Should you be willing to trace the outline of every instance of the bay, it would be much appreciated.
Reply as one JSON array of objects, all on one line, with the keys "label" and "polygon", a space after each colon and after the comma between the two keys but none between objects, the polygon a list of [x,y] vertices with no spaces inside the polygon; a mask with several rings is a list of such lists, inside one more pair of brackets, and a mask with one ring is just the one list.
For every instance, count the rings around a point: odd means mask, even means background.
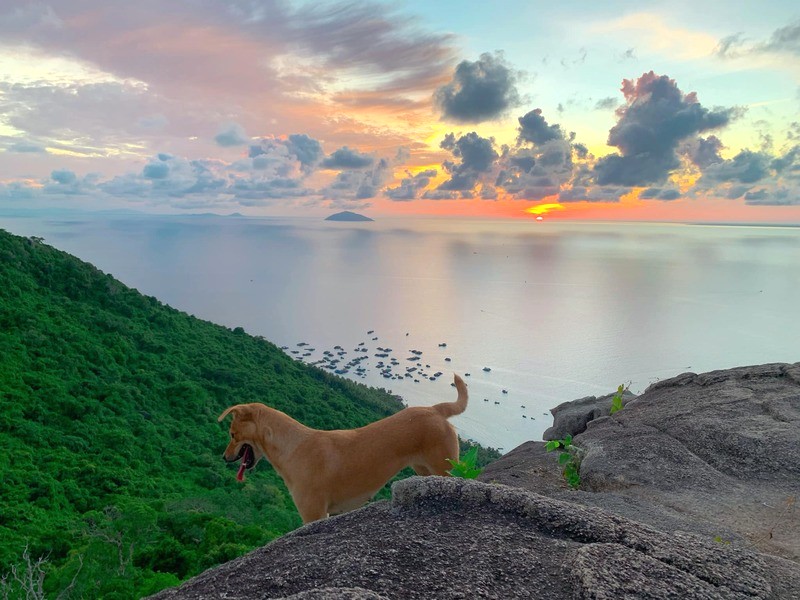
[{"label": "bay", "polygon": [[[466,374],[471,396],[468,412],[452,419],[461,435],[505,451],[540,435],[552,423],[549,408],[577,397],[610,393],[624,383],[636,394],[655,381],[689,371],[700,372],[749,364],[800,361],[800,228],[636,223],[597,223],[383,218],[371,223],[337,223],[308,218],[264,218],[72,213],[0,217],[0,227],[19,235],[34,235],[93,264],[134,288],[199,317],[265,337],[306,362],[321,361],[326,351],[340,359],[337,369],[360,357],[344,376],[397,393],[411,406],[454,400],[452,373]],[[391,379],[381,372],[379,361],[390,367]]]}]

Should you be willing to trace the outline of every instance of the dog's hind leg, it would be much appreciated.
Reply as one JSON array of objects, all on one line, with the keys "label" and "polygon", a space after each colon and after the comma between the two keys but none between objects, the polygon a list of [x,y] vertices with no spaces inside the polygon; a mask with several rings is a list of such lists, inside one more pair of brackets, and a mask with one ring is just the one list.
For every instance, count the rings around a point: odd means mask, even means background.
[{"label": "dog's hind leg", "polygon": [[416,464],[411,466],[414,471],[417,475],[423,476],[427,476],[433,474],[432,470],[428,467],[420,464]]}]

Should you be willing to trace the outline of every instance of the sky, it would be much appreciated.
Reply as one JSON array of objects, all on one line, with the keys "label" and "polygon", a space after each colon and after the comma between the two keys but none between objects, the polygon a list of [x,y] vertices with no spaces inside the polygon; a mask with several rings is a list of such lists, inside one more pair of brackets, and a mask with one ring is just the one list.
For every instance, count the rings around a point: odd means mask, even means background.
[{"label": "sky", "polygon": [[0,7],[0,209],[131,209],[144,212],[311,216],[347,209],[371,215],[430,215],[498,218],[800,223],[800,10],[793,1],[585,2],[536,3],[521,1],[282,2],[278,0],[53,0],[5,0]]}]

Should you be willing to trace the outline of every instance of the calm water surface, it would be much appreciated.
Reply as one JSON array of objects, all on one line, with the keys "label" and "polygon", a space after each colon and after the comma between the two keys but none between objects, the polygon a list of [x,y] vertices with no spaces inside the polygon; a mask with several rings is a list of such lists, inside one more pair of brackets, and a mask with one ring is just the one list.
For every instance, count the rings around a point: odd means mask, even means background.
[{"label": "calm water surface", "polygon": [[[548,408],[579,397],[609,393],[624,382],[637,394],[654,381],[688,371],[699,372],[748,364],[800,361],[800,228],[676,225],[383,219],[373,223],[335,223],[309,219],[268,219],[197,217],[94,216],[54,219],[0,217],[0,227],[19,235],[40,235],[50,244],[92,263],[131,286],[198,317],[245,330],[298,351],[297,342],[307,342],[316,350],[304,360],[314,361],[338,344],[348,352],[345,360],[365,353],[363,382],[392,390],[414,406],[455,399],[451,373],[469,373],[471,399],[467,413],[453,420],[462,435],[505,450],[540,436],[551,423]],[[401,375],[416,362],[406,361],[412,349],[421,351],[421,371],[446,373],[436,381],[386,380],[377,368],[376,347],[390,347],[400,364],[392,370]],[[353,352],[362,341],[369,352]]]}]

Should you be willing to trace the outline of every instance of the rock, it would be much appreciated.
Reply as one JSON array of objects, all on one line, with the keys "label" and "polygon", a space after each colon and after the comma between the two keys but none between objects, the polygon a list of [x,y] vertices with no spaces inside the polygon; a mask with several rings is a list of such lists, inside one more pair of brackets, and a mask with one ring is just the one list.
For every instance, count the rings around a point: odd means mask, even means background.
[{"label": "rock", "polygon": [[393,484],[391,502],[375,502],[360,510],[310,524],[240,558],[210,570],[178,587],[152,597],[162,599],[236,598],[594,598],[800,599],[800,535],[796,506],[800,483],[800,363],[747,367],[703,374],[685,374],[652,386],[614,415],[592,419],[573,442],[584,449],[581,490],[571,490],[564,483],[555,453],[546,453],[542,442],[526,442],[485,469],[479,481],[417,476]]},{"label": "rock", "polygon": [[297,593],[290,596],[274,600],[388,600],[388,597],[363,588],[342,588],[344,587],[330,588],[325,587],[313,589]]},{"label": "rock", "polygon": [[651,598],[683,597],[717,599],[774,598],[767,568],[759,554],[687,534],[669,534],[601,510],[553,499],[521,489],[454,478],[416,477],[395,483],[391,503],[379,502],[360,510],[309,525],[243,557],[206,572],[177,588],[152,597],[163,599],[236,598],[303,598],[298,594],[328,588],[357,588],[390,598],[621,598],[646,589]]},{"label": "rock", "polygon": [[[568,434],[575,436],[585,431],[588,422],[603,416],[609,416],[615,392],[601,397],[590,396],[560,404],[550,411],[554,418],[554,424],[544,432],[543,439],[547,441],[561,439]],[[626,389],[622,399],[623,406],[637,397]]]}]

